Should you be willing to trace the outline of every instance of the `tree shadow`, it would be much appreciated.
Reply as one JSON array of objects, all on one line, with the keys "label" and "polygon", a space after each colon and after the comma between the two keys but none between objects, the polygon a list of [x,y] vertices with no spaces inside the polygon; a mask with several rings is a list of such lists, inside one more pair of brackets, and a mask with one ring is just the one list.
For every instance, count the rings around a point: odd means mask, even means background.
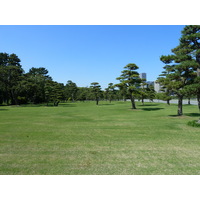
[{"label": "tree shadow", "polygon": [[200,113],[186,113],[185,115],[187,116],[194,117],[200,117]]},{"label": "tree shadow", "polygon": [[72,103],[61,103],[57,105],[59,106],[54,106],[53,103],[48,104],[50,105],[44,104],[24,104],[19,106],[22,107],[75,107],[78,106]]},{"label": "tree shadow", "polygon": [[[69,104],[63,104],[57,106],[59,107],[77,107],[77,105],[72,103],[67,103]],[[54,107],[55,107],[55,106],[54,105]]]},{"label": "tree shadow", "polygon": [[110,104],[112,103],[108,104],[100,104],[97,106],[105,106],[114,105],[116,104]]},{"label": "tree shadow", "polygon": [[23,105],[19,105],[19,107],[43,107],[47,105],[35,104],[21,104]]},{"label": "tree shadow", "polygon": [[0,111],[8,111],[8,109],[0,109]]},{"label": "tree shadow", "polygon": [[155,111],[165,109],[163,108],[141,108],[141,110],[148,111]]},{"label": "tree shadow", "polygon": [[139,107],[142,106],[140,107],[149,106],[147,107],[152,106],[158,106],[160,104],[145,104],[144,102],[144,105],[138,105]]},{"label": "tree shadow", "polygon": [[179,115],[167,115],[170,117],[182,117]]}]

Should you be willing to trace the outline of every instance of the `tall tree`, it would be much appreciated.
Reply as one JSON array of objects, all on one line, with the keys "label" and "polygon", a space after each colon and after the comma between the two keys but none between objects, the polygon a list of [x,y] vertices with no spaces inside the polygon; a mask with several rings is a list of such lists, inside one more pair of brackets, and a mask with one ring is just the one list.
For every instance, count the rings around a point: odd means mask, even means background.
[{"label": "tall tree", "polygon": [[147,97],[152,103],[153,101],[153,100],[155,97],[156,93],[153,86],[151,85],[150,84],[147,88]]},{"label": "tall tree", "polygon": [[118,92],[117,92],[119,97],[117,97],[123,99],[124,103],[127,99],[128,93],[126,85],[122,84],[118,84],[114,85],[117,86],[119,88]]},{"label": "tall tree", "polygon": [[161,87],[161,91],[160,89],[161,92],[155,94],[156,98],[167,102],[167,105],[170,105],[170,100],[172,99],[171,94],[172,94],[168,87],[169,83],[168,81],[167,83],[168,79],[167,81],[165,77],[166,73],[162,72],[164,73],[159,76],[162,76],[158,78],[156,82],[157,83],[159,83]]},{"label": "tall tree", "polygon": [[168,68],[164,67],[165,71],[161,72],[163,73],[158,76],[161,76],[157,79],[156,83],[159,83],[161,87],[161,93],[157,93],[157,95],[156,95],[158,99],[165,101],[167,101],[167,105],[170,105],[170,100],[172,99],[171,95],[173,94],[172,90],[171,92],[170,79],[166,79],[166,75],[169,74]]},{"label": "tall tree", "polygon": [[200,77],[198,76],[199,77],[195,77],[193,81],[193,84],[187,86],[186,89],[186,97],[196,96],[197,98],[199,112],[200,110]]},{"label": "tall tree", "polygon": [[19,90],[18,89],[19,82],[21,81],[24,72],[23,70],[20,63],[21,62],[17,55],[15,54],[0,53],[0,75],[1,73],[0,80],[2,89],[4,92],[4,101],[5,99],[8,105],[10,100],[11,102],[11,104],[18,104],[18,98],[17,100]]},{"label": "tall tree", "polygon": [[48,71],[46,68],[42,67],[38,68],[32,67],[26,75],[27,79],[27,85],[29,92],[29,97],[31,102],[36,103],[40,103],[45,102],[46,97],[45,96],[45,85],[47,81],[51,81],[53,79],[48,75]]},{"label": "tall tree", "polygon": [[139,74],[136,70],[140,69],[139,68],[136,64],[132,63],[128,64],[123,68],[126,70],[123,70],[121,76],[116,79],[120,81],[120,83],[115,85],[120,88],[121,87],[125,87],[127,89],[129,97],[130,97],[132,105],[132,109],[136,109],[135,100],[135,95],[138,94],[139,91],[138,90],[140,86],[141,81],[142,81],[140,77],[139,78]]},{"label": "tall tree", "polygon": [[141,81],[140,86],[138,91],[139,91],[138,95],[137,95],[139,99],[143,100],[142,101],[142,105],[144,105],[144,99],[147,98],[148,94],[147,93],[147,86],[146,79],[141,79]]},{"label": "tall tree", "polygon": [[180,44],[176,49],[175,47],[174,51],[181,51],[185,54],[188,54],[192,56],[196,61],[199,65],[198,69],[197,67],[198,74],[197,72],[197,76],[200,76],[200,25],[187,25],[189,26],[185,26],[181,33],[182,33],[180,40]]},{"label": "tall tree", "polygon": [[90,91],[90,88],[84,87],[79,87],[77,91],[77,100],[85,102],[83,101],[87,100],[87,96],[89,92],[90,93],[89,89]]},{"label": "tall tree", "polygon": [[109,83],[107,88],[105,88],[106,93],[107,97],[111,104],[112,99],[113,100],[115,93],[115,87],[113,83]]},{"label": "tall tree", "polygon": [[173,50],[174,52],[176,51],[180,51],[187,55],[191,56],[199,65],[196,68],[196,64],[193,70],[197,72],[197,76],[195,79],[195,83],[192,88],[192,89],[196,91],[196,94],[198,103],[199,111],[200,109],[200,79],[197,77],[200,77],[200,25],[187,25],[189,26],[185,26],[181,33],[182,33],[180,40],[180,45]]},{"label": "tall tree", "polygon": [[48,105],[49,102],[53,102],[54,107],[55,106],[59,106],[58,105],[63,98],[64,100],[64,85],[51,80],[48,80],[45,85],[45,93],[47,105]]},{"label": "tall tree", "polygon": [[101,91],[101,87],[98,82],[92,82],[90,87],[91,89],[92,94],[93,94],[96,101],[96,105],[98,105],[102,92]]},{"label": "tall tree", "polygon": [[178,97],[178,109],[177,113],[179,116],[183,114],[182,105],[183,98],[185,94],[185,90],[184,89],[189,85],[193,83],[193,79],[195,78],[194,67],[196,67],[199,65],[189,56],[187,56],[180,51],[175,51],[176,54],[165,56],[161,56],[161,61],[168,65],[164,66],[165,72],[160,76],[163,77],[159,82],[165,86],[170,91]]},{"label": "tall tree", "polygon": [[70,80],[68,80],[66,85],[65,88],[65,93],[66,99],[71,99],[73,103],[75,100],[78,89],[77,85],[75,84],[77,83],[75,83]]}]

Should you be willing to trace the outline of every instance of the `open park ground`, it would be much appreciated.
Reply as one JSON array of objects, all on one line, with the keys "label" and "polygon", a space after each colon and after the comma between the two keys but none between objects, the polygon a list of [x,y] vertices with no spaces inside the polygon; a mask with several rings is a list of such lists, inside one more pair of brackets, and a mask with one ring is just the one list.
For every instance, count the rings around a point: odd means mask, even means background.
[{"label": "open park ground", "polygon": [[137,102],[137,110],[132,110],[129,102],[100,102],[100,106],[96,106],[94,102],[78,102],[76,103],[65,103],[61,104],[57,107],[40,105],[14,106],[0,106],[0,174],[14,175],[21,174],[26,175],[31,174],[46,175],[44,174],[81,175],[110,175],[114,174],[119,175],[140,175],[189,174],[200,175],[200,128],[188,126],[187,121],[195,120],[200,117],[197,106],[191,105],[183,105],[184,115],[180,117],[176,116],[177,110],[177,105],[173,104],[169,106],[163,103],[146,103],[143,107],[140,102]]}]

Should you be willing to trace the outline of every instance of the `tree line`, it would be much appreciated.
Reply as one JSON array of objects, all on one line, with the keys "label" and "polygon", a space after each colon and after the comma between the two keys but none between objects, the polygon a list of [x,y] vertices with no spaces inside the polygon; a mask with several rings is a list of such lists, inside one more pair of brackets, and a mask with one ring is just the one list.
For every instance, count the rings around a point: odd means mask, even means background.
[{"label": "tree line", "polygon": [[37,104],[40,103],[47,103],[45,104],[53,103],[54,106],[58,106],[59,102],[64,101],[79,101],[94,100],[98,106],[100,100],[105,100],[110,101],[131,99],[132,109],[136,109],[135,99],[140,99],[144,105],[144,99],[150,99],[152,102],[155,97],[159,99],[165,100],[169,103],[173,95],[178,98],[178,109],[177,114],[182,115],[183,113],[182,102],[185,97],[189,98],[196,95],[199,109],[200,111],[200,25],[189,25],[184,27],[181,33],[182,34],[179,40],[179,45],[171,50],[172,54],[168,55],[163,55],[159,58],[165,65],[163,68],[164,70],[158,78],[156,82],[159,83],[162,88],[162,93],[156,94],[153,85],[148,85],[145,79],[140,78],[138,71],[139,67],[134,63],[130,63],[126,65],[118,78],[115,78],[120,82],[117,84],[109,83],[107,88],[103,90],[98,82],[92,82],[90,87],[77,87],[76,83],[68,80],[66,84],[55,82],[49,75],[47,69],[42,67],[38,68],[32,67],[29,72],[25,73],[20,63],[21,61],[16,54],[0,53],[0,104],[15,105],[31,103]]},{"label": "tree line", "polygon": [[[171,50],[172,54],[168,55],[163,55],[159,58],[165,65],[163,68],[164,70],[158,78],[156,82],[160,84],[161,88],[161,93],[156,94],[156,98],[166,100],[168,105],[173,96],[178,98],[178,106],[177,115],[183,115],[183,98],[190,98],[196,96],[198,104],[199,112],[200,110],[200,25],[187,25],[181,32],[181,36],[179,40],[179,45]],[[139,93],[141,98],[143,96],[143,92],[142,90],[145,83],[142,79],[140,79],[137,71],[138,67],[136,64],[132,63],[125,66],[124,70],[119,78],[116,78],[121,81],[117,86],[122,88],[123,87],[128,88],[129,96],[131,100],[133,109],[136,109],[135,103],[135,99]],[[144,91],[144,97],[146,96]],[[152,99],[154,96],[152,94]]]},{"label": "tree line", "polygon": [[177,113],[179,116],[183,115],[183,105],[182,107],[183,98],[189,98],[192,96],[196,96],[199,110],[200,110],[200,25],[189,25],[185,26],[181,33],[181,36],[179,40],[179,45],[171,50],[172,54],[168,55],[161,55],[160,60],[166,65],[163,67],[164,71],[160,75],[157,81],[162,87],[163,93],[169,102],[171,95],[178,97],[178,108]]},{"label": "tree line", "polygon": [[[0,104],[13,105],[27,104],[30,103],[36,104],[45,103],[48,105],[52,102],[54,106],[58,106],[59,103],[65,101],[72,101],[70,102],[79,101],[94,100],[98,106],[99,100],[106,100],[110,102],[114,100],[123,100],[125,101],[131,97],[132,102],[134,101],[132,93],[137,91],[136,97],[141,99],[148,98],[153,99],[154,92],[153,87],[143,87],[139,88],[139,85],[137,85],[134,90],[133,86],[135,80],[138,84],[144,82],[143,83],[145,86],[145,80],[140,79],[138,73],[134,70],[137,68],[136,65],[132,66],[133,64],[127,65],[127,75],[125,71],[119,79],[122,83],[118,84],[109,83],[107,88],[103,90],[98,82],[92,82],[90,87],[78,87],[72,80],[68,80],[66,84],[60,83],[53,81],[52,77],[48,74],[48,70],[43,67],[36,68],[32,67],[26,74],[20,63],[21,61],[16,54],[0,53]],[[133,78],[132,80],[132,75],[130,73],[138,74],[138,78]],[[129,72],[130,78],[127,83],[125,79]]]}]

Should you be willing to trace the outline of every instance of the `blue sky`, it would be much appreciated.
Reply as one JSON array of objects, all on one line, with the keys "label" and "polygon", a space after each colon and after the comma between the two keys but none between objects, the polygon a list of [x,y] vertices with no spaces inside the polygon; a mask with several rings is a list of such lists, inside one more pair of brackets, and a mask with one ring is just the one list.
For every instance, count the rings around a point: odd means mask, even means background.
[{"label": "blue sky", "polygon": [[48,69],[50,75],[55,81],[66,84],[67,80],[71,80],[81,87],[89,86],[93,82],[99,82],[103,89],[111,82],[117,83],[116,77],[120,76],[124,66],[129,63],[135,63],[139,68],[138,73],[147,72],[147,81],[154,81],[162,71],[164,65],[159,59],[161,55],[167,55],[171,53],[171,49],[177,46],[181,35],[181,30],[185,27],[182,25],[97,25],[84,25],[80,26],[76,25],[45,25],[35,26],[31,25],[15,26],[10,25],[6,26],[0,25],[0,52],[13,53],[17,54],[21,61],[23,69],[27,72],[32,67],[44,67]]}]

